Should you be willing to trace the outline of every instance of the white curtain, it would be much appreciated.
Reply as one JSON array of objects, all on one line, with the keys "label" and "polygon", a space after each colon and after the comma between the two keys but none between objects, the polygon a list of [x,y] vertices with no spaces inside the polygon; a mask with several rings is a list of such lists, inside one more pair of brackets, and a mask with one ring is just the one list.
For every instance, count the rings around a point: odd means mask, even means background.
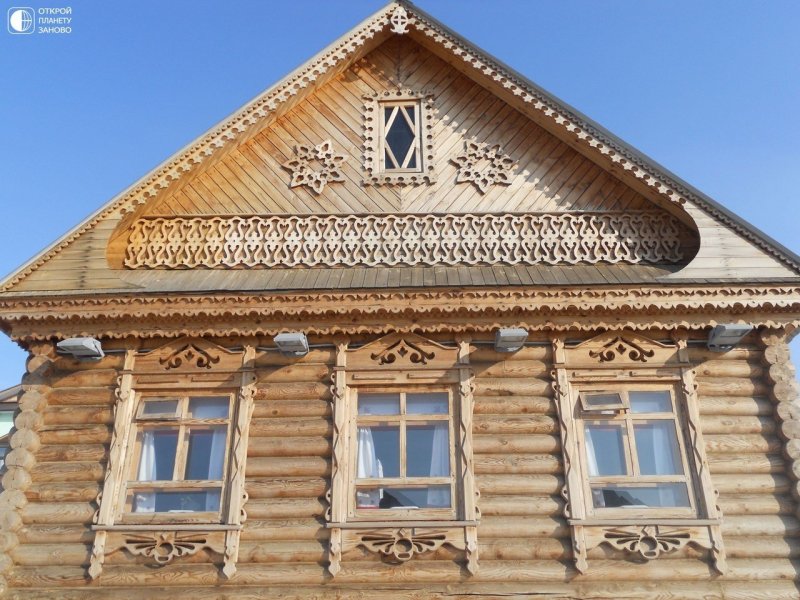
[{"label": "white curtain", "polygon": [[[222,480],[223,476],[225,450],[227,439],[227,433],[225,428],[220,427],[213,430],[212,443],[211,441],[208,480]],[[206,495],[205,509],[208,511],[215,511],[219,509],[220,496],[220,492],[208,491]]]},{"label": "white curtain", "polygon": [[[430,473],[430,477],[446,477],[450,475],[450,463],[448,423],[442,422],[436,424],[434,428]],[[435,487],[428,490],[428,506],[437,507],[446,506],[450,506],[449,487]]]},{"label": "white curtain", "polygon": [[[373,436],[370,427],[359,427],[357,434],[358,451],[357,466],[357,478],[383,478],[383,468],[380,460],[377,458]],[[373,506],[377,506],[383,496],[383,490],[381,489],[376,492],[358,492],[367,498],[368,505]]]},{"label": "white curtain", "polygon": [[[155,441],[154,431],[150,430],[145,430],[143,434],[140,460],[137,478],[140,481],[154,481],[156,478],[156,464]],[[136,493],[135,504],[135,512],[155,512],[155,494],[151,492]]]},{"label": "white curtain", "polygon": [[589,473],[590,476],[597,476],[599,471],[595,451],[594,445],[591,433],[592,429],[586,426],[585,433],[585,442]]}]

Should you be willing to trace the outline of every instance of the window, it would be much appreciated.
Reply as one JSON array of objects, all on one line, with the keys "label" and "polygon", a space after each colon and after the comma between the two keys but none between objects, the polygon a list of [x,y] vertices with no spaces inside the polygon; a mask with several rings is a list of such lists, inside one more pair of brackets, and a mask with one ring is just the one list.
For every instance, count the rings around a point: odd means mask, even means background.
[{"label": "window", "polygon": [[190,516],[196,520],[218,521],[224,488],[230,422],[231,396],[187,396],[170,397],[158,396],[140,396],[136,417],[135,448],[129,474],[123,511],[128,521],[142,520],[151,515],[169,513],[170,518],[179,519]]},{"label": "window", "polygon": [[427,391],[370,392],[360,389],[357,393],[356,448],[353,516],[374,519],[376,510],[394,513],[394,516],[419,518],[421,513],[450,519],[454,514],[454,459],[451,415],[452,395],[449,390]]},{"label": "window", "polygon": [[[0,410],[0,473],[3,470],[5,462],[5,457],[9,450],[9,436],[10,432],[13,427],[13,418],[14,412],[10,410]],[[2,484],[0,481],[0,491],[2,491]]]},{"label": "window", "polygon": [[433,95],[427,92],[394,89],[366,96],[364,120],[364,185],[417,185],[435,182],[433,131]]},{"label": "window", "polygon": [[694,376],[685,334],[674,333],[672,342],[656,341],[636,332],[606,332],[583,342],[568,343],[559,335],[553,339],[553,388],[559,416],[565,477],[563,494],[567,501],[564,512],[572,531],[573,555],[577,571],[587,573],[589,549],[602,545],[638,560],[651,560],[665,554],[681,551],[687,544],[708,551],[708,559],[721,574],[726,568],[719,510],[704,450]]},{"label": "window", "polygon": [[[602,514],[640,512],[646,515],[649,509],[660,509],[659,514],[673,513],[677,516],[695,515],[695,503],[681,431],[674,389],[656,386],[648,388],[640,387],[621,391],[617,394],[582,392],[581,396],[587,399],[582,409],[582,420],[588,505],[588,514]],[[617,408],[599,415],[594,409],[593,398],[606,405],[614,395],[621,400]]]},{"label": "window", "polygon": [[382,114],[381,127],[382,171],[410,172],[420,172],[422,168],[422,163],[420,137],[420,107],[418,101],[402,101],[398,102],[387,102],[381,103]]}]

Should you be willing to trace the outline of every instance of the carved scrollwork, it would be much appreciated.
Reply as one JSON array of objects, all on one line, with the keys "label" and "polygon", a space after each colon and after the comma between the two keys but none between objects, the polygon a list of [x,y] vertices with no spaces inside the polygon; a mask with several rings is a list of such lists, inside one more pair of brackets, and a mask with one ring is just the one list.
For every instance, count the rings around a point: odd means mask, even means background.
[{"label": "carved scrollwork", "polygon": [[130,534],[126,536],[124,549],[134,555],[140,555],[153,560],[159,566],[163,566],[178,558],[195,554],[208,544],[205,535],[193,533],[182,534],[174,532],[160,532],[152,535],[136,535]]},{"label": "carved scrollwork", "polygon": [[646,363],[647,359],[653,357],[655,353],[653,350],[648,350],[634,342],[624,337],[618,336],[605,344],[598,350],[589,352],[590,358],[598,358],[600,362],[612,362],[619,358],[626,358],[632,361]]},{"label": "carved scrollwork", "polygon": [[308,186],[317,194],[321,193],[326,184],[334,182],[341,182],[345,180],[341,170],[342,163],[347,159],[346,155],[336,153],[332,140],[327,140],[317,145],[296,145],[295,150],[295,159],[284,162],[282,166],[293,173],[289,184],[291,188],[304,185]]},{"label": "carved scrollwork", "polygon": [[397,5],[392,11],[389,20],[392,32],[398,34],[404,34],[408,32],[409,17],[408,13],[403,6]]},{"label": "carved scrollwork", "polygon": [[482,194],[485,194],[489,187],[496,184],[505,185],[510,185],[513,177],[513,172],[516,167],[516,161],[504,153],[500,145],[467,141],[463,152],[450,160],[459,166],[456,181],[457,183],[470,182],[474,184]]},{"label": "carved scrollwork", "polygon": [[159,363],[164,366],[166,370],[178,368],[184,365],[183,363],[192,364],[198,368],[203,368],[210,369],[212,366],[220,361],[220,357],[212,354],[191,343],[184,346],[167,356],[159,359]]},{"label": "carved scrollwork", "polygon": [[412,364],[424,365],[435,357],[435,352],[427,352],[415,343],[406,341],[403,337],[401,339],[386,348],[380,352],[376,353],[370,354],[370,358],[382,365],[392,364],[396,362],[398,358],[404,358],[408,355],[408,359]]},{"label": "carved scrollwork", "polygon": [[518,264],[641,263],[676,263],[683,258],[680,241],[680,226],[675,218],[664,213],[646,212],[612,213],[590,213],[423,215],[350,215],[194,217],[149,217],[134,221],[124,260],[125,268],[182,268],[354,266]]},{"label": "carved scrollwork", "polygon": [[418,554],[434,551],[448,540],[446,532],[440,531],[425,531],[418,533],[409,528],[401,528],[396,530],[377,530],[360,533],[360,545],[373,552],[379,553],[389,562],[403,563],[409,560]]},{"label": "carved scrollwork", "polygon": [[637,554],[644,560],[657,559],[660,555],[676,551],[691,541],[691,533],[685,529],[666,529],[656,525],[650,525],[639,528],[615,528],[606,530],[604,534],[605,541],[618,550],[623,550],[633,554]]}]

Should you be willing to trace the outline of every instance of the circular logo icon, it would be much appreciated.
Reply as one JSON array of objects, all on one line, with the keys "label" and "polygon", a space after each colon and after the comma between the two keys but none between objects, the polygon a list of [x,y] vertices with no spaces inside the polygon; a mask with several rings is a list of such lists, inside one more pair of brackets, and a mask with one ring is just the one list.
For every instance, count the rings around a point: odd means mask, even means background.
[{"label": "circular logo icon", "polygon": [[31,10],[27,8],[18,8],[11,11],[8,18],[9,28],[16,33],[31,33],[34,26],[34,16]]}]

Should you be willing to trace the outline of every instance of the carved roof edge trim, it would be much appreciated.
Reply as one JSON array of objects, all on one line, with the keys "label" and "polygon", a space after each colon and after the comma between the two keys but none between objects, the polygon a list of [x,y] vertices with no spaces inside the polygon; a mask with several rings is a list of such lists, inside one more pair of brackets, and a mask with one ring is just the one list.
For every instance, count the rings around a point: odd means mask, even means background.
[{"label": "carved roof edge trim", "polygon": [[457,46],[462,60],[467,63],[482,62],[484,75],[494,72],[503,79],[503,86],[515,93],[582,143],[605,155],[660,194],[679,204],[688,199],[780,261],[800,273],[800,257],[625,142],[568,104],[543,89],[507,65],[476,46],[407,0],[391,0],[389,3],[285,77],[160,164],[52,244],[0,281],[0,293],[23,279],[99,221],[132,203],[131,208],[144,203],[173,181],[236,139],[262,118],[272,114],[281,103],[305,89],[312,79],[307,76],[316,72],[317,77],[337,67],[379,32],[392,27],[391,16],[395,7],[402,6],[408,11],[408,27],[432,38],[446,49]]}]

